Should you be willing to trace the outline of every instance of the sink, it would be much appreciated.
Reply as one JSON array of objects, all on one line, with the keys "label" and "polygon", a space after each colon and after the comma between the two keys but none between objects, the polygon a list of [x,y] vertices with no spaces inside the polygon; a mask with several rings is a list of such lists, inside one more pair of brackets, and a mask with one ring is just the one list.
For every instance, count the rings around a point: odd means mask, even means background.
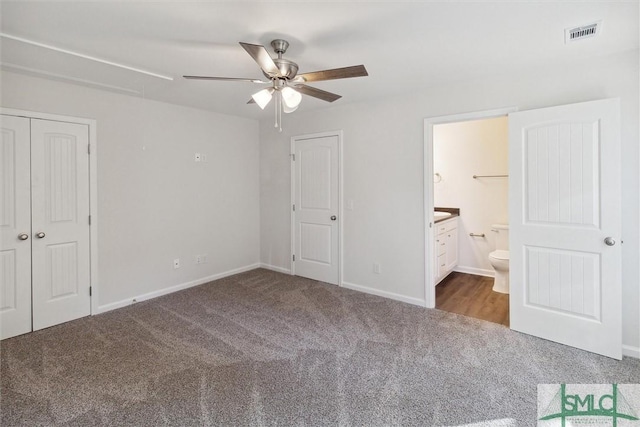
[{"label": "sink", "polygon": [[450,212],[436,211],[434,213],[434,220],[437,220],[449,217],[452,215]]}]

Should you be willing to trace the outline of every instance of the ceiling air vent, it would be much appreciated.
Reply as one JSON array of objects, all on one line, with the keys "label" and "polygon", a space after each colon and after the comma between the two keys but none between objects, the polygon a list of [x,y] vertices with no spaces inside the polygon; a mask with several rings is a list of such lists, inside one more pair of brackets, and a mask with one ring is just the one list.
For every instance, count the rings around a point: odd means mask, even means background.
[{"label": "ceiling air vent", "polygon": [[565,43],[567,43],[587,38],[594,37],[601,32],[602,21],[598,21],[590,24],[572,28],[565,29]]}]

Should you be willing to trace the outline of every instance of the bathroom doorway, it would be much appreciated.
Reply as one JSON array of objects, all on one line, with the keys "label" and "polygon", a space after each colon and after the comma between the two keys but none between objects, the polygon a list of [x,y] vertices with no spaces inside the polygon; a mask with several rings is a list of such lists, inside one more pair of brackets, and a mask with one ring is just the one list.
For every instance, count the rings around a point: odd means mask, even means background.
[{"label": "bathroom doorway", "polygon": [[[436,307],[436,277],[443,277],[435,268],[434,243],[441,232],[453,242],[453,226],[436,226],[434,208],[434,167],[433,154],[434,128],[441,124],[508,116],[509,160],[509,257],[507,270],[512,281],[509,287],[509,327],[513,330],[617,359],[622,358],[622,246],[621,214],[622,209],[620,165],[620,99],[614,98],[539,108],[520,112],[507,109],[445,117],[425,119],[424,172],[425,238],[425,307]],[[497,224],[491,228],[500,229],[501,225]],[[451,265],[446,262],[445,273]]]},{"label": "bathroom doorway", "polygon": [[429,251],[425,263],[427,306],[509,326],[508,260],[508,114],[516,109],[505,109],[445,117],[425,120],[425,212],[434,212],[426,217],[425,248],[435,248]]}]

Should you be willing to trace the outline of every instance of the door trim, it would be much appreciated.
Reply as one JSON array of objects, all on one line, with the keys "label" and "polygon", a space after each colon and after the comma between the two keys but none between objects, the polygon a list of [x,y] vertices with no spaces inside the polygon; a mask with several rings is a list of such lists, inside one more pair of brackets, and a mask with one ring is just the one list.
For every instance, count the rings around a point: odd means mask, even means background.
[{"label": "door trim", "polygon": [[98,199],[97,168],[97,122],[93,119],[81,118],[9,108],[0,107],[0,114],[28,118],[87,125],[89,130],[89,143],[91,152],[89,158],[89,210],[91,217],[91,222],[89,226],[90,244],[89,254],[90,260],[90,279],[91,293],[90,314],[94,315],[99,313],[98,306],[98,297],[99,293],[98,286],[99,282],[98,277]]},{"label": "door trim", "polygon": [[338,286],[343,287],[343,227],[344,217],[342,197],[343,193],[343,130],[331,131],[293,136],[290,140],[290,179],[291,183],[289,208],[290,216],[290,235],[291,235],[289,260],[290,264],[290,274],[295,276],[295,264],[293,257],[295,250],[295,213],[292,208],[295,202],[295,190],[296,186],[295,173],[295,165],[293,158],[295,151],[295,142],[310,139],[334,136],[338,138],[338,213],[339,217],[338,226]]},{"label": "door trim", "polygon": [[436,296],[435,298],[434,273],[435,265],[432,252],[427,248],[433,248],[435,236],[433,225],[434,222],[433,217],[434,203],[433,199],[434,191],[433,175],[434,171],[433,158],[433,129],[435,125],[450,123],[484,119],[506,116],[510,113],[518,111],[518,107],[506,107],[498,109],[464,113],[426,118],[424,120],[424,164],[423,188],[424,210],[423,214],[424,224],[424,252],[425,266],[424,270],[425,300],[425,308],[435,308]]}]

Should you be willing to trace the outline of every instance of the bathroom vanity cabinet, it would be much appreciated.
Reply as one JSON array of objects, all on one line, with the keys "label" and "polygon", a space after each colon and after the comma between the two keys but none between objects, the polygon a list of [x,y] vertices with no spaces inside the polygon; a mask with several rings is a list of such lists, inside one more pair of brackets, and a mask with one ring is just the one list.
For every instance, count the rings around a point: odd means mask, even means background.
[{"label": "bathroom vanity cabinet", "polygon": [[455,217],[435,223],[436,232],[435,245],[435,285],[442,281],[457,265],[458,261],[458,218]]}]

